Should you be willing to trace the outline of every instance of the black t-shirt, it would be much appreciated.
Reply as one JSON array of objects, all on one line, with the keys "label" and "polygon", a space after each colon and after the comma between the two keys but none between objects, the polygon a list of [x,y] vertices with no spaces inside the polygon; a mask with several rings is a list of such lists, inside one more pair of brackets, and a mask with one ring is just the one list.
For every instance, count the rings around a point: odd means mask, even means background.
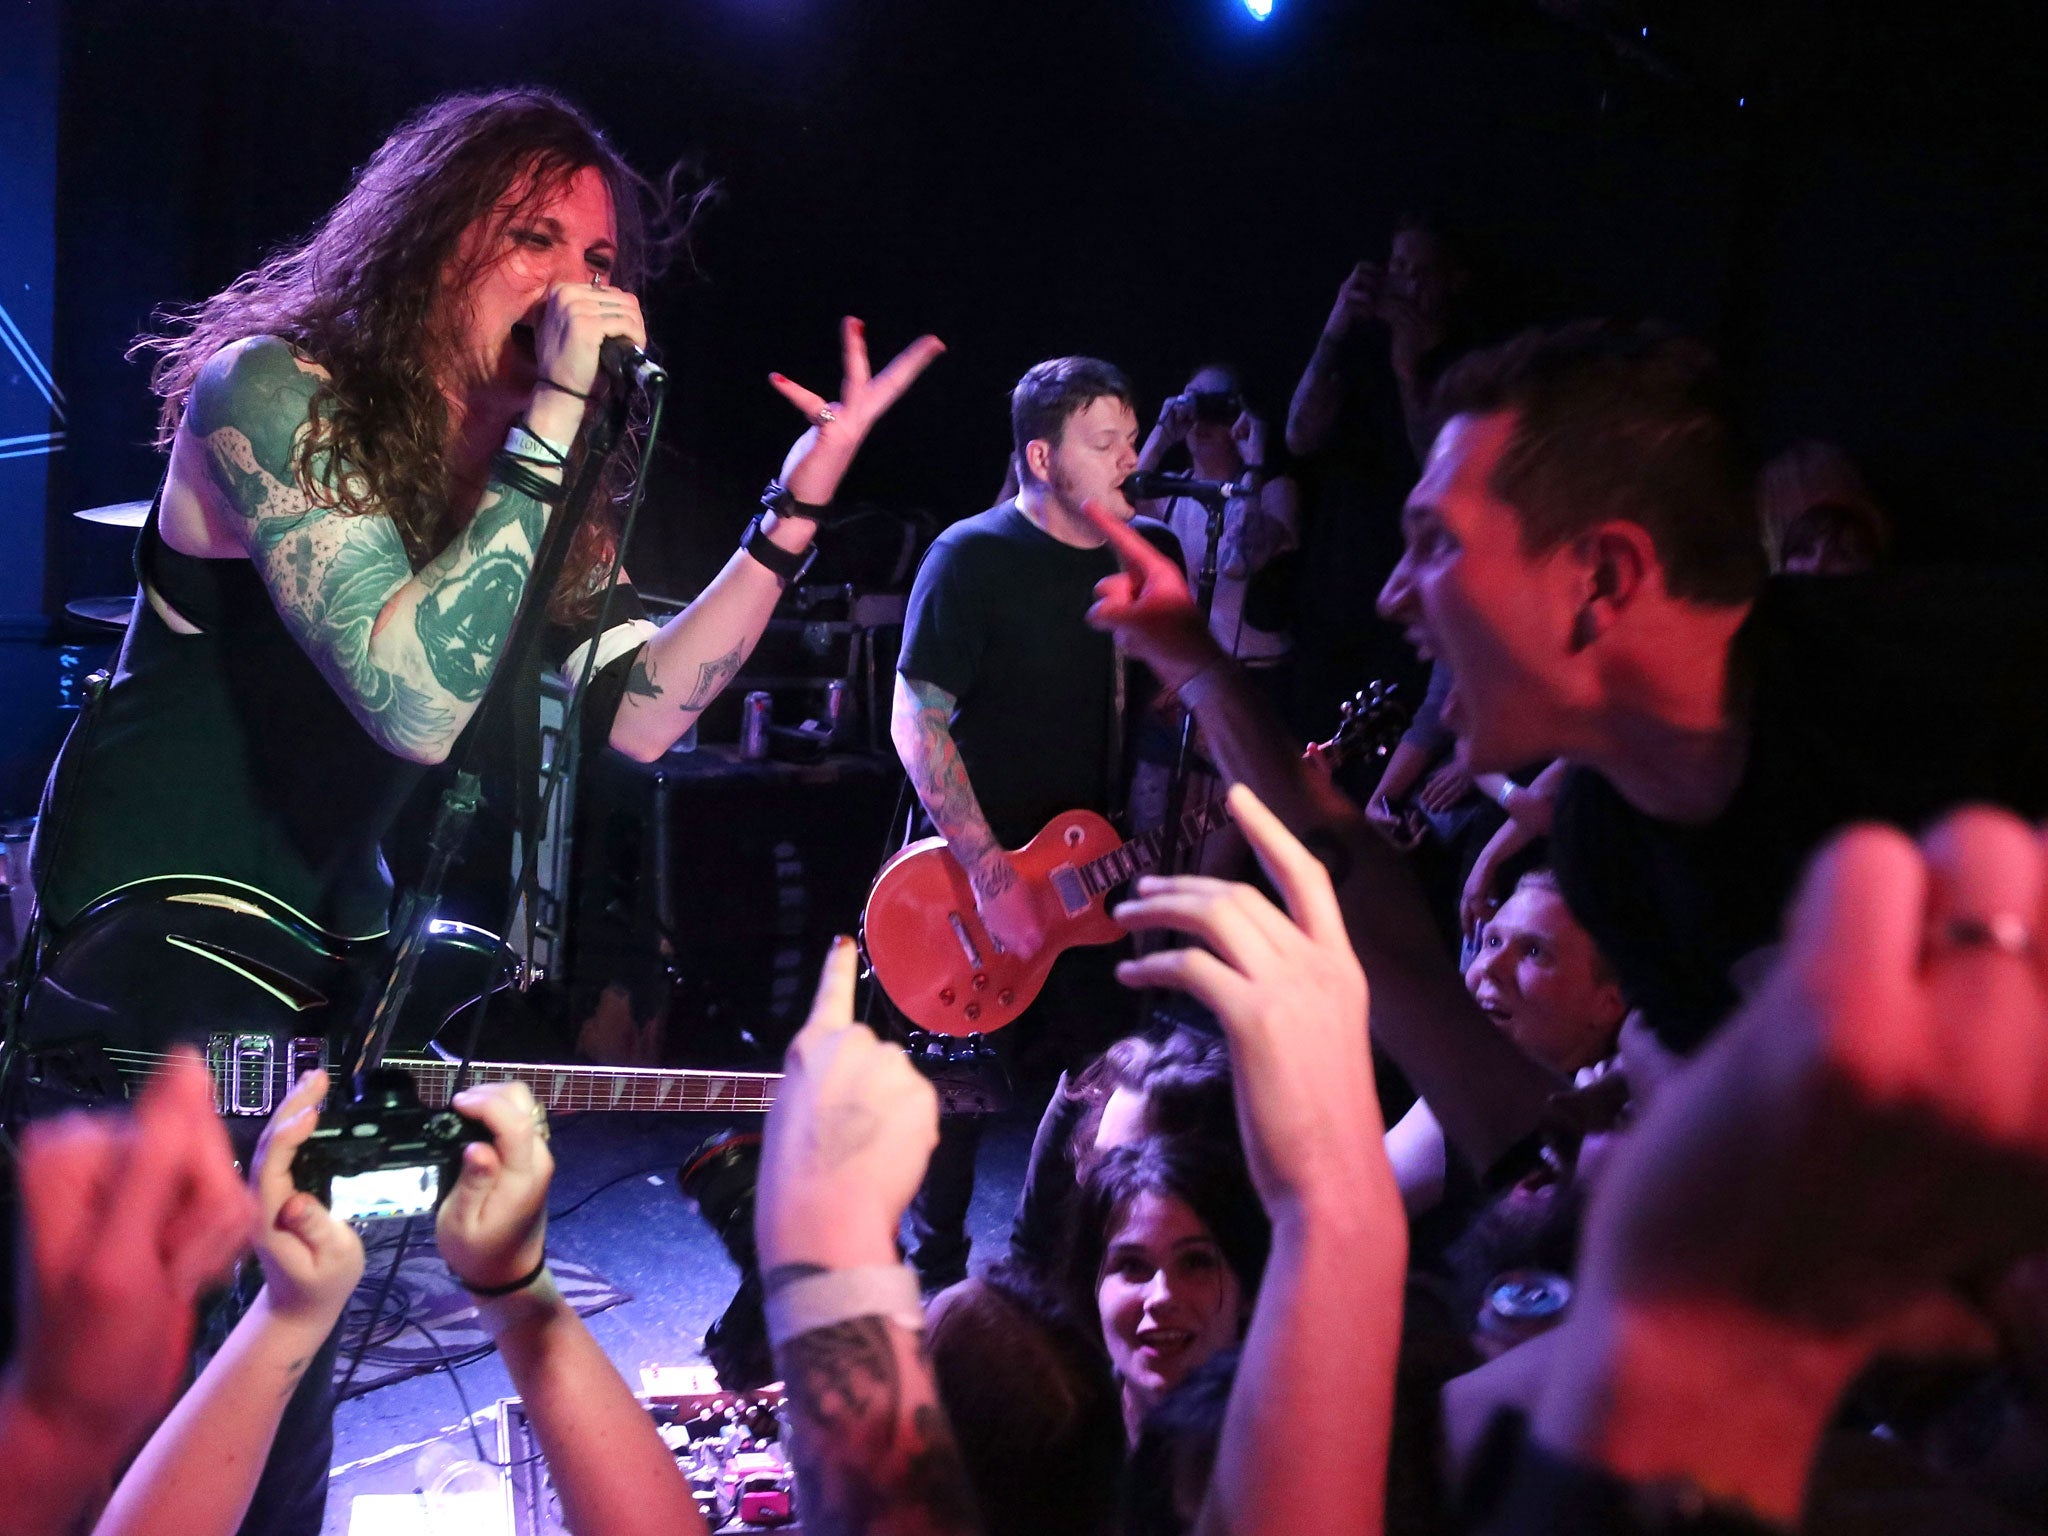
[{"label": "black t-shirt", "polygon": [[1677,826],[1638,812],[1597,772],[1576,768],[1567,776],[1556,811],[1552,853],[1564,896],[1619,973],[1630,1004],[1643,1007],[1664,1043],[1689,1051],[1735,1006],[1756,952],[1777,942],[1784,908],[1809,856],[1830,833],[1855,820],[1878,820],[1913,831],[1965,801],[1993,802],[2035,819],[2048,812],[2048,608],[2037,581],[1988,571],[1944,571],[1838,578],[1789,577],[1772,580],[1737,637],[1738,668],[1750,678],[1750,739],[1744,775],[1729,806],[1707,825]]},{"label": "black t-shirt", "polygon": [[[918,573],[910,599],[897,670],[907,678],[936,685],[957,699],[950,730],[978,802],[996,837],[1007,848],[1022,846],[1054,815],[1073,808],[1107,811],[1120,764],[1112,764],[1115,667],[1112,640],[1085,623],[1096,583],[1119,568],[1109,547],[1079,548],[1054,539],[1009,502],[951,525],[935,540]],[[1145,523],[1144,534],[1177,561],[1180,554],[1167,529]],[[1134,675],[1128,696],[1138,700],[1141,688]]]}]

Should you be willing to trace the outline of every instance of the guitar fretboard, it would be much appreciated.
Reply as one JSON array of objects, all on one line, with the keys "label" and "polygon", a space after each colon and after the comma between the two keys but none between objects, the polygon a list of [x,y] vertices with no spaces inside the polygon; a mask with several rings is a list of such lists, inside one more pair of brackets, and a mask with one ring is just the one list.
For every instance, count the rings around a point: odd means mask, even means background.
[{"label": "guitar fretboard", "polygon": [[[494,1062],[472,1062],[470,1083],[524,1082],[548,1111],[643,1111],[764,1114],[773,1105],[782,1078],[778,1073]],[[456,1064],[439,1058],[387,1057],[385,1065],[406,1070],[413,1077],[422,1104],[432,1109],[446,1106],[455,1089]],[[167,1059],[163,1053],[110,1048],[106,1053],[133,1090]],[[231,1096],[223,1077],[229,1064],[217,1059],[213,1065],[217,1098],[225,1110]],[[287,1072],[281,1060],[269,1076],[271,1102],[281,1100],[292,1084],[275,1080]],[[334,1093],[341,1093],[344,1077],[336,1072]]]},{"label": "guitar fretboard", "polygon": [[[761,1113],[773,1106],[781,1080],[781,1074],[680,1069],[636,1069],[519,1063],[473,1062],[469,1078],[470,1083],[524,1082],[548,1111],[643,1111],[733,1113]],[[424,1104],[444,1106],[455,1089],[456,1064],[435,1058],[387,1058],[387,1065],[411,1072]]]},{"label": "guitar fretboard", "polygon": [[[1138,836],[1082,866],[1076,871],[1088,896],[1093,898],[1156,868],[1169,842],[1169,829],[1163,826]],[[1214,798],[1184,813],[1171,844],[1180,847],[1207,833],[1224,820],[1227,812],[1224,800]]]}]

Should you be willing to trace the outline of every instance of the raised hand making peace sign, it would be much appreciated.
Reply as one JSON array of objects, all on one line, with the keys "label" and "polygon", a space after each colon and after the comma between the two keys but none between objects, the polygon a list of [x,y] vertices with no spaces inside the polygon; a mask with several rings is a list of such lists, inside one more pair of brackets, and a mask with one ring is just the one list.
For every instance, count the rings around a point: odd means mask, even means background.
[{"label": "raised hand making peace sign", "polygon": [[843,376],[838,399],[829,401],[778,372],[769,375],[771,385],[814,424],[794,445],[785,460],[780,479],[797,501],[820,506],[831,502],[840,481],[869,430],[946,347],[936,336],[927,334],[910,344],[878,373],[871,376],[864,322],[848,315],[841,323]]}]

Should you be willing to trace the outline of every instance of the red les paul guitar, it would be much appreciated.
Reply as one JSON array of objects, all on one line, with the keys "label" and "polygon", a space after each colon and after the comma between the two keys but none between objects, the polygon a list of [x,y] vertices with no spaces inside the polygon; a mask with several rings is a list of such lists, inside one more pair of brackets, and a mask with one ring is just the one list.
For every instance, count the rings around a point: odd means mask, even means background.
[{"label": "red les paul guitar", "polygon": [[[999,951],[981,921],[967,875],[940,836],[909,843],[882,868],[864,906],[862,939],[867,959],[888,998],[913,1024],[932,1033],[955,1036],[991,1032],[1009,1025],[1035,1000],[1055,962],[1070,947],[1115,943],[1125,932],[1107,913],[1113,895],[1134,878],[1157,869],[1169,847],[1183,848],[1223,821],[1227,813],[1220,798],[1187,811],[1173,839],[1165,826],[1125,842],[1102,815],[1076,810],[1057,816],[1011,857],[1045,924],[1045,943],[1030,957],[1021,958]],[[1344,706],[1338,732],[1310,749],[1332,765],[1362,753],[1384,756],[1406,727],[1410,715],[1393,686],[1376,682]]]}]

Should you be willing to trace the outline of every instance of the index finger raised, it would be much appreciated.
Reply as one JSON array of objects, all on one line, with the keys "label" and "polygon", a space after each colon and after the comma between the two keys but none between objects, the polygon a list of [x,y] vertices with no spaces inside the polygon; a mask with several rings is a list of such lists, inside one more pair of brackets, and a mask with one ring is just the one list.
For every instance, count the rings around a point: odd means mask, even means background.
[{"label": "index finger raised", "polygon": [[800,1035],[814,1040],[852,1027],[858,952],[853,940],[845,935],[836,935],[822,964],[811,1009]]}]

